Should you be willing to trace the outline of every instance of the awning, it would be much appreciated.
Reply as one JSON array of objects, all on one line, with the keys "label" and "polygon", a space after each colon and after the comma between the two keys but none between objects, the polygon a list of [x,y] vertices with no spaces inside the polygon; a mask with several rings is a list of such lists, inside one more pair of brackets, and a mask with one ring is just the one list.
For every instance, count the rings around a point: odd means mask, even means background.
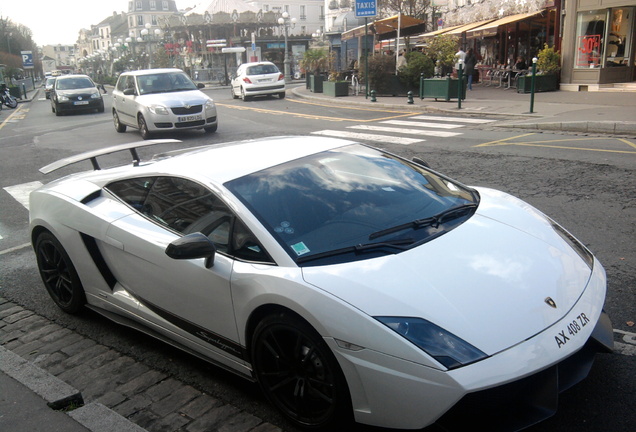
[{"label": "awning", "polygon": [[485,25],[494,21],[494,19],[490,19],[488,20],[481,21],[479,22],[471,23],[459,26],[452,29],[446,32],[445,34],[452,35],[460,35],[463,33],[481,26]]},{"label": "awning", "polygon": [[545,10],[541,10],[539,11],[522,14],[511,15],[488,23],[467,31],[467,37],[484,37],[495,36],[498,31],[498,27],[517,22],[542,14]]},{"label": "awning", "polygon": [[376,21],[372,25],[375,31],[378,40],[385,40],[395,38],[398,36],[403,37],[419,34],[426,30],[427,23],[423,20],[401,14],[401,16],[397,15],[391,17]]},{"label": "awning", "polygon": [[426,39],[442,34],[446,33],[454,29],[456,29],[464,26],[462,25],[456,25],[458,26],[453,26],[446,28],[438,29],[438,30],[423,34],[419,36],[419,42],[424,41],[422,40]]},{"label": "awning", "polygon": [[[341,34],[341,40],[348,40],[364,36],[365,34],[365,25],[361,25],[363,26],[356,27]],[[373,34],[370,24],[366,27],[368,27],[368,34],[372,36]]]}]

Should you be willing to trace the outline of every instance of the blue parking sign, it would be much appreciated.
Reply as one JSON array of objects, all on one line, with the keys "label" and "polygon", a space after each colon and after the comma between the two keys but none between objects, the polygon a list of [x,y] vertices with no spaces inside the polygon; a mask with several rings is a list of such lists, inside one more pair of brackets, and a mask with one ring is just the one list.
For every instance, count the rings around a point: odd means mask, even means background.
[{"label": "blue parking sign", "polygon": [[377,11],[376,0],[356,0],[355,7],[355,17],[374,17],[377,15]]},{"label": "blue parking sign", "polygon": [[34,68],[33,57],[32,51],[21,51],[22,58],[23,62],[23,69],[30,69]]}]

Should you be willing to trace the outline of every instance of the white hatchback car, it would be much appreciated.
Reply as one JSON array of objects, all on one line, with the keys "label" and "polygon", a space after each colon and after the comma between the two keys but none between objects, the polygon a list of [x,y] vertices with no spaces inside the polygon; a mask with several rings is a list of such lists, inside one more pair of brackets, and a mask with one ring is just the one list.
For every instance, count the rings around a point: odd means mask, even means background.
[{"label": "white hatchback car", "polygon": [[201,84],[195,84],[181,69],[152,69],[127,72],[121,74],[113,92],[113,105],[112,112],[115,129],[122,134],[128,126],[139,129],[143,139],[149,139],[154,133],[192,129],[204,129],[207,133],[215,132],[218,127],[218,118],[214,100],[199,90],[205,86]]},{"label": "white hatchback car", "polygon": [[231,82],[231,94],[234,99],[241,97],[244,101],[253,96],[276,95],[282,100],[285,96],[285,92],[286,88],[284,78],[284,74],[280,72],[277,66],[270,62],[256,62],[254,63],[245,63],[240,65],[237,70],[236,75]]}]

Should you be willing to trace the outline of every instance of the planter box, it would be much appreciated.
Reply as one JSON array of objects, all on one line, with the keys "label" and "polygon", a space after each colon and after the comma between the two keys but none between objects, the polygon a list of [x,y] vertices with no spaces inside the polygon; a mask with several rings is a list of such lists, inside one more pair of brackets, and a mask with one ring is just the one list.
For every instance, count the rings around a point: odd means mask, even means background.
[{"label": "planter box", "polygon": [[21,89],[17,86],[11,86],[9,87],[8,87],[10,95],[18,99],[22,99]]},{"label": "planter box", "polygon": [[[431,98],[435,98],[435,100],[442,99],[449,101],[453,98],[457,99],[460,92],[459,85],[459,80],[448,77],[446,78],[432,78],[428,79],[420,78],[420,99],[423,99],[427,97]],[[461,87],[461,98],[463,101],[466,97],[466,90],[467,82],[464,78]]]},{"label": "planter box", "polygon": [[310,75],[310,91],[314,92],[315,93],[322,93],[323,91],[323,86],[324,80],[323,76],[319,75]]},{"label": "planter box", "polygon": [[[558,76],[553,74],[551,75],[535,75],[535,87],[534,91],[537,92],[556,91],[558,88]],[[517,78],[517,93],[531,93],[531,87],[532,75],[524,75]]]},{"label": "planter box", "polygon": [[339,81],[337,82],[327,81],[322,83],[322,89],[324,94],[326,95],[335,97],[348,96],[348,89],[349,83],[346,81]]}]

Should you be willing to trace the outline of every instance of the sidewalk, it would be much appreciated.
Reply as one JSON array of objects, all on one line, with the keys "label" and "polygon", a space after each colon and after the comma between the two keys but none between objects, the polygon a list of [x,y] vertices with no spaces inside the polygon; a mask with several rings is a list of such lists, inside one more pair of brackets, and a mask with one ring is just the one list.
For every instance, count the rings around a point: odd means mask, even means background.
[{"label": "sidewalk", "polygon": [[282,432],[278,428],[252,415],[155,370],[92,340],[77,334],[0,297],[0,430],[15,432],[131,432],[178,430],[192,432]]},{"label": "sidewalk", "polygon": [[533,110],[530,114],[531,94],[518,94],[515,89],[506,89],[475,84],[472,91],[467,91],[466,99],[461,101],[461,110],[456,99],[447,102],[430,98],[421,99],[415,94],[411,105],[406,97],[378,96],[375,103],[363,95],[334,98],[320,93],[313,93],[304,85],[291,88],[292,94],[298,97],[335,104],[435,113],[442,113],[457,116],[485,117],[503,120],[495,125],[496,127],[597,134],[612,134],[636,137],[636,92],[573,92],[563,91],[535,93]]}]

